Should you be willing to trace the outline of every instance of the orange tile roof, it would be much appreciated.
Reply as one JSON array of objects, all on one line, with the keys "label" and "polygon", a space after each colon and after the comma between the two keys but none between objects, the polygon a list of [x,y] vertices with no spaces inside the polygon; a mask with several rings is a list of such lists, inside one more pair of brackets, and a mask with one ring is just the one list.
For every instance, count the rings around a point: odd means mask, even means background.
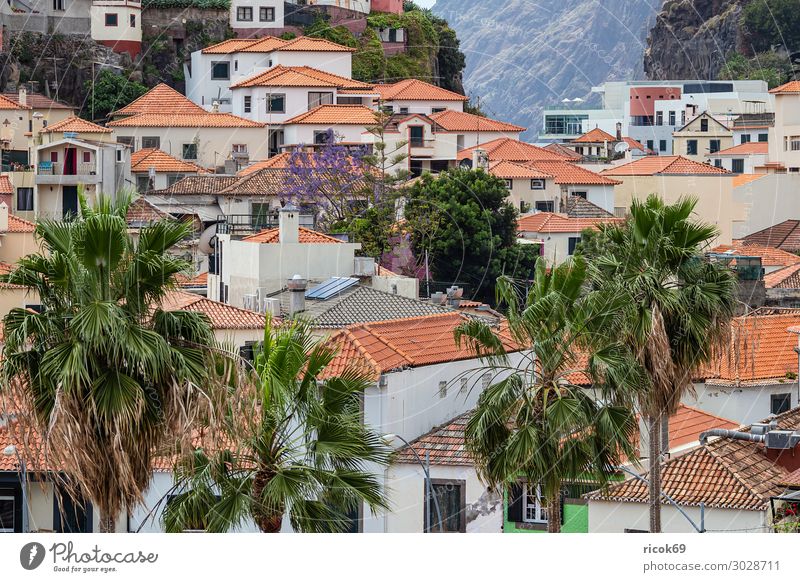
[{"label": "orange tile roof", "polygon": [[552,143],[545,146],[544,145],[544,149],[551,151],[560,155],[566,160],[581,160],[583,156],[577,153],[574,149],[566,147],[562,144],[556,143]]},{"label": "orange tile roof", "polygon": [[[348,368],[360,369],[376,379],[383,373],[397,370],[475,358],[475,354],[469,346],[464,343],[459,347],[455,344],[454,328],[470,319],[461,313],[444,313],[440,314],[377,322],[351,325],[334,334],[329,340],[339,351],[325,371],[328,376],[338,375]],[[500,337],[509,352],[516,349],[512,339],[501,332]]]},{"label": "orange tile roof", "polygon": [[131,172],[136,173],[148,172],[151,167],[155,168],[155,172],[205,173],[205,169],[193,163],[181,160],[174,157],[159,149],[153,148],[145,148],[136,151],[131,156]]},{"label": "orange tile roof", "polygon": [[162,302],[162,309],[169,311],[182,310],[203,313],[209,318],[213,329],[218,330],[245,329],[263,329],[266,324],[266,318],[264,314],[238,308],[227,304],[212,300],[197,294],[177,290],[169,292]]},{"label": "orange tile roof", "polygon": [[283,152],[265,160],[255,161],[238,172],[236,176],[245,176],[264,169],[284,169],[288,167],[288,162],[291,155],[289,152]]},{"label": "orange tile roof", "polygon": [[764,275],[764,284],[767,289],[773,288],[796,289],[800,289],[800,264],[795,264],[780,269]]},{"label": "orange tile roof", "polygon": [[46,128],[42,129],[42,133],[68,132],[85,133],[111,133],[112,130],[75,116],[71,117],[47,126]]},{"label": "orange tile roof", "polygon": [[0,110],[25,110],[32,109],[28,106],[23,106],[13,100],[8,98],[1,94],[0,95]]},{"label": "orange tile roof", "polygon": [[460,160],[471,159],[475,149],[480,148],[487,152],[489,159],[493,161],[504,160],[517,162],[544,161],[563,161],[572,159],[560,153],[530,144],[509,138],[500,138],[483,144],[461,150],[456,157]]},{"label": "orange tile roof", "polygon": [[571,143],[594,143],[615,142],[617,141],[616,137],[597,127],[571,141]]},{"label": "orange tile roof", "polygon": [[178,113],[186,114],[191,113],[207,113],[204,109],[190,100],[182,94],[164,83],[161,83],[126,106],[116,111],[112,112],[112,116],[132,115],[142,113],[153,113],[157,114]]},{"label": "orange tile roof", "polygon": [[429,83],[416,79],[407,79],[391,84],[381,84],[375,85],[375,89],[380,95],[380,99],[384,101],[403,100],[421,100],[444,101],[468,101],[467,97],[463,95],[450,91]]},{"label": "orange tile roof", "polygon": [[0,175],[0,194],[14,194],[14,188],[11,182],[9,177],[6,175]]},{"label": "orange tile roof", "polygon": [[727,170],[691,160],[682,156],[646,156],[637,160],[604,170],[600,173],[609,176],[637,176],[660,175],[694,175],[717,174],[731,174]]},{"label": "orange tile roof", "polygon": [[790,253],[774,247],[766,246],[757,244],[747,243],[741,240],[734,240],[732,245],[725,244],[714,247],[710,252],[717,253],[723,253],[732,255],[749,256],[759,256],[762,260],[762,266],[767,267],[797,265],[800,261],[800,256]]},{"label": "orange tile roof", "polygon": [[431,114],[429,117],[434,120],[437,124],[447,131],[484,132],[523,132],[527,128],[516,125],[464,112],[447,109],[443,111]]},{"label": "orange tile roof", "polygon": [[[299,227],[299,243],[303,244],[342,243],[343,241],[325,234],[303,227]],[[243,241],[258,243],[279,243],[279,228],[266,229],[258,233],[242,238]]]},{"label": "orange tile roof", "polygon": [[554,177],[533,167],[520,163],[503,160],[491,162],[489,168],[489,173],[499,178],[506,179],[550,179]]},{"label": "orange tile roof", "polygon": [[637,140],[633,138],[629,137],[623,137],[623,141],[628,145],[630,150],[639,150],[650,154],[654,153],[653,151]]},{"label": "orange tile roof", "polygon": [[139,226],[152,223],[165,218],[171,218],[170,214],[162,210],[141,196],[131,202],[126,216],[126,220],[129,226]]},{"label": "orange tile roof", "polygon": [[790,219],[746,236],[742,239],[745,244],[760,244],[779,248],[791,252],[800,252],[800,220]]},{"label": "orange tile roof", "polygon": [[795,94],[800,93],[800,81],[794,80],[786,83],[778,87],[771,89],[768,93],[775,94]]},{"label": "orange tile roof", "polygon": [[8,219],[9,223],[7,232],[12,233],[31,233],[35,232],[35,224],[10,213]]},{"label": "orange tile roof", "polygon": [[275,51],[303,51],[326,52],[353,52],[357,49],[344,46],[325,39],[305,36],[301,36],[291,40],[286,40],[272,36],[253,39],[229,39],[202,49],[203,54],[229,54],[237,52],[268,53]]},{"label": "orange tile roof", "polygon": [[738,428],[739,424],[733,421],[684,404],[680,404],[677,412],[669,418],[669,445],[670,449],[693,443],[697,443],[702,432],[715,428],[732,429]]},{"label": "orange tile roof", "polygon": [[798,374],[798,356],[794,349],[798,344],[798,337],[787,330],[791,327],[800,325],[800,310],[778,310],[773,314],[765,315],[758,313],[734,319],[731,328],[731,339],[728,346],[710,363],[697,374],[714,384],[735,384],[739,382],[774,382],[787,381],[787,375]]},{"label": "orange tile roof", "polygon": [[734,188],[742,186],[759,179],[765,176],[767,174],[736,174],[733,178],[733,184]]},{"label": "orange tile roof", "polygon": [[706,157],[712,157],[722,155],[764,155],[768,154],[768,142],[751,142],[753,141],[741,144],[713,153],[706,154]]},{"label": "orange tile roof", "polygon": [[176,281],[177,279],[179,285],[184,288],[203,287],[207,286],[208,277],[208,273],[209,272],[205,271],[200,273],[195,276],[190,278],[183,275],[176,276]]},{"label": "orange tile roof", "polygon": [[277,50],[284,51],[309,51],[332,52],[356,52],[357,49],[335,43],[326,39],[306,36],[300,36],[287,42]]},{"label": "orange tile roof", "polygon": [[258,73],[234,83],[230,88],[255,87],[316,87],[339,88],[355,90],[360,90],[368,94],[373,92],[372,86],[364,83],[307,66],[288,66],[278,65],[265,71]]},{"label": "orange tile roof", "polygon": [[571,162],[563,161],[543,161],[528,162],[526,165],[553,176],[556,184],[597,185],[606,185],[611,186],[621,184],[621,182],[597,173]]},{"label": "orange tile roof", "polygon": [[616,218],[570,218],[562,214],[547,212],[539,212],[521,216],[517,221],[517,232],[547,233],[578,233],[588,229],[596,229],[599,224],[620,222],[624,219]]},{"label": "orange tile roof", "polygon": [[202,113],[142,113],[119,119],[108,123],[108,127],[195,127],[218,128],[258,128],[265,127],[265,124],[257,122],[227,113],[215,113],[203,111]]},{"label": "orange tile roof", "polygon": [[329,104],[315,107],[311,110],[294,117],[284,122],[284,125],[295,124],[346,125],[373,126],[377,123],[376,112],[369,108],[361,105],[337,105]]},{"label": "orange tile roof", "polygon": [[[55,101],[41,94],[28,92],[26,96],[27,107],[31,109],[48,109],[46,110],[58,109],[75,110],[73,106]],[[19,91],[13,92],[4,92],[3,96],[18,104],[19,104]]]}]

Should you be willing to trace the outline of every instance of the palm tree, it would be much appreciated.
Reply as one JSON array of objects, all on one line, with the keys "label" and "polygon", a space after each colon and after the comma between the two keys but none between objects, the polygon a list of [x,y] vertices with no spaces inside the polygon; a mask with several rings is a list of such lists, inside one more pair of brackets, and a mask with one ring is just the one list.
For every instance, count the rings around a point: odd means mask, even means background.
[{"label": "palm tree", "polygon": [[[525,359],[516,366],[510,364],[494,331],[481,321],[469,321],[456,330],[457,343],[466,340],[487,363],[489,372],[502,379],[487,388],[479,397],[477,405],[466,426],[466,446],[473,456],[481,479],[493,486],[511,486],[522,476],[528,483],[537,484],[547,505],[548,531],[559,532],[561,528],[560,501],[563,484],[573,480],[590,478],[603,485],[612,477],[624,457],[632,458],[635,421],[626,397],[636,384],[637,370],[624,346],[612,341],[621,310],[617,295],[606,290],[589,292],[585,289],[586,265],[582,258],[578,257],[548,271],[543,261],[537,262],[533,283],[521,303],[521,293],[507,277],[497,280],[498,304],[506,305],[509,331],[518,346],[525,348]],[[595,395],[574,383],[583,376],[594,379]]]},{"label": "palm tree", "polygon": [[676,412],[681,399],[692,386],[692,372],[709,360],[728,335],[736,304],[736,281],[732,272],[722,264],[703,261],[702,253],[718,235],[717,228],[694,219],[692,215],[697,201],[691,198],[682,198],[674,204],[666,204],[653,194],[644,201],[633,201],[629,220],[622,224],[604,226],[598,247],[602,252],[591,261],[590,277],[597,289],[611,285],[624,293],[627,322],[624,337],[646,374],[646,389],[640,393],[639,407],[649,430],[649,472],[650,530],[660,533],[662,429],[667,418]]},{"label": "palm tree", "polygon": [[268,321],[263,342],[256,351],[254,369],[255,382],[238,390],[239,399],[231,398],[221,442],[194,448],[177,462],[175,473],[177,494],[166,506],[163,517],[166,530],[172,532],[196,529],[222,533],[239,527],[251,518],[264,533],[279,533],[286,514],[293,529],[302,532],[342,532],[352,523],[347,515],[357,511],[363,501],[374,511],[387,508],[386,497],[375,474],[388,464],[389,450],[378,435],[364,425],[361,418],[361,396],[372,379],[361,371],[348,369],[336,372],[329,368],[336,354],[332,346],[313,337],[306,322],[297,321],[286,327],[275,327]]},{"label": "palm tree", "polygon": [[[167,252],[189,233],[186,225],[167,219],[140,230],[136,245],[127,230],[126,215],[129,199],[116,203],[101,195],[92,209],[81,194],[81,215],[65,222],[41,220],[35,230],[43,251],[23,257],[3,280],[35,290],[40,298],[41,312],[14,307],[3,319],[5,343],[2,365],[3,389],[17,407],[18,420],[24,429],[44,436],[46,464],[61,467],[66,476],[53,476],[76,499],[90,499],[100,516],[100,531],[112,533],[119,512],[140,502],[151,477],[153,453],[168,440],[181,435],[204,402],[209,382],[209,360],[214,339],[207,318],[196,313],[163,310],[158,307],[177,274],[187,270],[188,264]],[[31,464],[40,457],[32,453]]]}]

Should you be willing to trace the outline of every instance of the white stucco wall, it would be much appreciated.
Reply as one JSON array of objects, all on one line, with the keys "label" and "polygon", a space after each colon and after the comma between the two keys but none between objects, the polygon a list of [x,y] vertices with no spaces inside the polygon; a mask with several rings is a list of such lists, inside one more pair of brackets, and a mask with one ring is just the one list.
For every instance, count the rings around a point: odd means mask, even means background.
[{"label": "white stucco wall", "polygon": [[800,188],[800,174],[796,173],[778,174],[763,174],[757,179],[732,189],[734,202],[743,206],[744,210],[744,220],[740,222],[735,222],[733,228],[733,238],[740,238],[757,231],[767,228],[783,221],[788,218],[800,216],[800,196],[796,195]]},{"label": "white stucco wall", "polygon": [[340,124],[332,125],[290,124],[284,126],[284,143],[286,146],[303,144],[314,144],[314,132],[325,132],[329,129],[333,129],[337,142],[352,143],[358,144],[362,143],[362,135],[366,130],[368,126],[358,125],[344,125]]},{"label": "white stucco wall", "polygon": [[724,386],[702,383],[695,383],[696,396],[688,394],[682,399],[685,404],[695,407],[715,415],[743,424],[749,424],[763,420],[771,414],[771,394],[791,394],[791,407],[798,407],[798,385],[797,380],[792,381],[787,379],[785,383],[760,386]]},{"label": "white stucco wall", "polygon": [[418,113],[429,114],[433,113],[433,109],[443,108],[458,111],[463,111],[463,101],[455,101],[417,100],[390,100],[384,104],[387,107],[391,106],[397,114],[403,109],[407,108],[409,113]]},{"label": "white stucco wall", "polygon": [[[623,533],[626,529],[649,530],[649,511],[647,503],[627,503],[598,501],[590,500],[588,504],[589,510],[589,533]],[[749,530],[748,533],[766,533],[768,529],[762,529],[766,522],[766,513],[759,511],[743,511],[727,509],[706,508],[704,522],[708,532],[734,530]],[[662,505],[662,533],[695,533],[695,529],[677,509],[670,505]],[[696,507],[685,507],[681,507],[696,524],[700,525],[700,509]]]}]

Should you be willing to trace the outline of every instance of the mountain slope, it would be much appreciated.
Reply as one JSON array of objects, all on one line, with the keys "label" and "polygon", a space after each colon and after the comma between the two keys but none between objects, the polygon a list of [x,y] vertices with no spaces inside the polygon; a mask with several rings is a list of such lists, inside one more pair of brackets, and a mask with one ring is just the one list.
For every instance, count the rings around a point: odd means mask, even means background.
[{"label": "mountain slope", "polygon": [[607,80],[641,78],[644,39],[663,0],[467,0],[437,0],[433,12],[446,19],[456,31],[467,60],[464,82],[468,95],[478,99],[487,114],[529,127],[526,138],[533,139],[540,129],[542,106],[559,102],[565,98],[589,98],[591,88]]}]

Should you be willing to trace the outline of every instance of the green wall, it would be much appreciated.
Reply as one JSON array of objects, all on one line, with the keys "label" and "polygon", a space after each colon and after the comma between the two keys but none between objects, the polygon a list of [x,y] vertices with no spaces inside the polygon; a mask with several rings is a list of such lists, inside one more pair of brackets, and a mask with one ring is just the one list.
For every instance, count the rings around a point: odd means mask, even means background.
[{"label": "green wall", "polygon": [[[561,528],[562,533],[588,533],[588,504],[584,503],[576,504],[572,504],[567,500],[564,505],[564,522]],[[518,528],[516,523],[508,521],[507,516],[507,498],[504,502],[504,514],[503,533],[546,533],[546,530],[535,530]]]}]

